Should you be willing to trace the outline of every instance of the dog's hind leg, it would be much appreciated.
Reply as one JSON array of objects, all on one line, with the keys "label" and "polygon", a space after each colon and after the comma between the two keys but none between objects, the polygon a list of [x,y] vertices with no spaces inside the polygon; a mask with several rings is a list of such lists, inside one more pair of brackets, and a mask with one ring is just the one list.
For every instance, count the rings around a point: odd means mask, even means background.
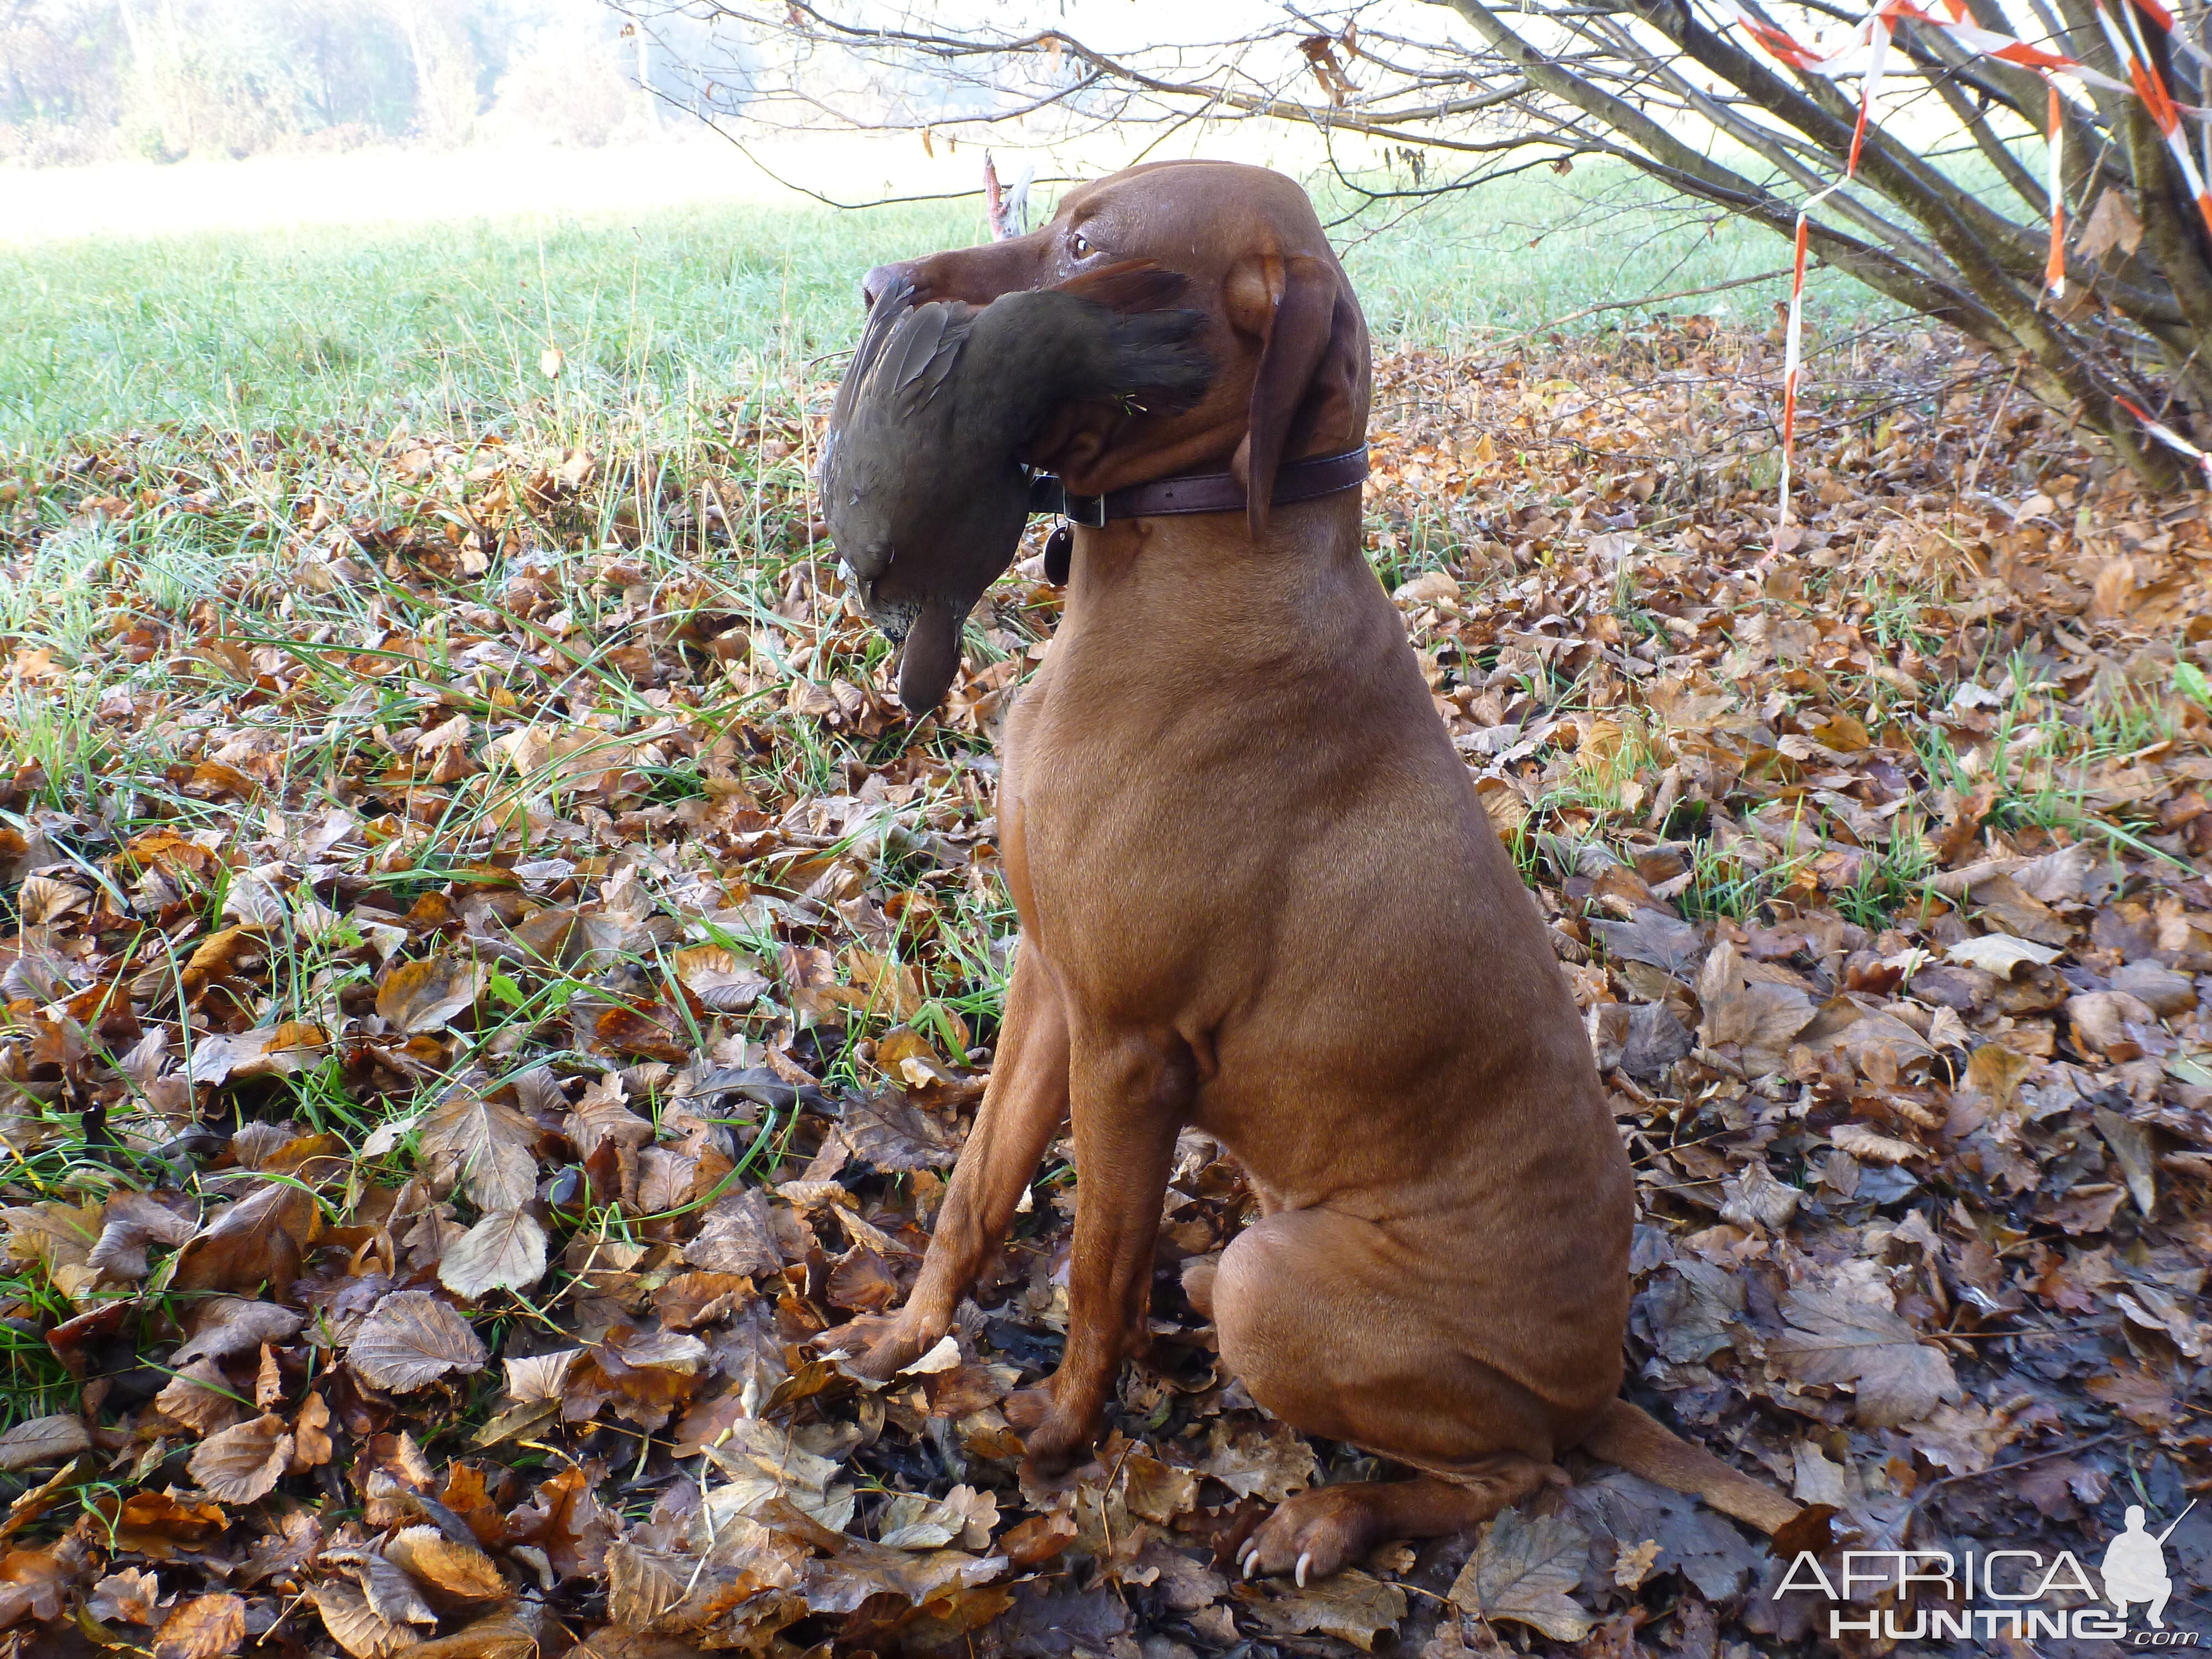
[{"label": "dog's hind leg", "polygon": [[917,1281],[905,1306],[896,1316],[865,1317],[825,1334],[817,1345],[852,1353],[852,1369],[863,1375],[887,1380],[935,1344],[949,1329],[956,1308],[1000,1247],[1043,1154],[1068,1117],[1069,1030],[1060,991],[1042,956],[1026,937],[1018,950],[993,1073],[972,1131],[962,1149]]},{"label": "dog's hind leg", "polygon": [[1224,1253],[1209,1289],[1223,1358],[1260,1405],[1302,1431],[1352,1443],[1424,1471],[1407,1481],[1354,1483],[1316,1489],[1291,1498],[1253,1534],[1239,1558],[1247,1572],[1296,1572],[1302,1580],[1334,1571],[1387,1539],[1431,1536],[1467,1529],[1558,1476],[1551,1462],[1565,1414],[1480,1356],[1477,1339],[1449,1322],[1449,1301],[1434,1285],[1413,1281],[1411,1262],[1383,1227],[1329,1208],[1279,1211],[1249,1227]]}]

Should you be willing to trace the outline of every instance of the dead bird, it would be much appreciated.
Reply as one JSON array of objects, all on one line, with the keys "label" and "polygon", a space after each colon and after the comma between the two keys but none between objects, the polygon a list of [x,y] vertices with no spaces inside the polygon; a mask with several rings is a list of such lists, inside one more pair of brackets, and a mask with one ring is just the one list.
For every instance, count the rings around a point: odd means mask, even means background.
[{"label": "dead bird", "polygon": [[947,300],[915,305],[913,283],[901,277],[878,295],[833,409],[817,477],[824,517],[839,555],[855,576],[867,611],[889,638],[902,644],[898,684],[901,703],[916,715],[936,707],[957,672],[962,626],[975,602],[1012,561],[1029,510],[1030,472],[1017,456],[1069,404],[1117,404],[1131,414],[1181,412],[1204,394],[1212,368],[1194,341],[1207,322],[1200,311],[1160,308],[1181,292],[1184,278],[1149,261],[1125,261],[1048,289],[1008,293],[980,307]]}]

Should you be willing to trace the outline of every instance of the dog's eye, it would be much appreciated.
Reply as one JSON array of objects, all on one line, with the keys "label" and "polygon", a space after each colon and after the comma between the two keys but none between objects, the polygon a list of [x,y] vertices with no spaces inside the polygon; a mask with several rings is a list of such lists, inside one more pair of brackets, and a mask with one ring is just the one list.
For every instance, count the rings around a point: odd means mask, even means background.
[{"label": "dog's eye", "polygon": [[1079,258],[1088,257],[1093,250],[1092,246],[1086,237],[1079,232],[1073,236],[1072,249],[1075,256]]}]

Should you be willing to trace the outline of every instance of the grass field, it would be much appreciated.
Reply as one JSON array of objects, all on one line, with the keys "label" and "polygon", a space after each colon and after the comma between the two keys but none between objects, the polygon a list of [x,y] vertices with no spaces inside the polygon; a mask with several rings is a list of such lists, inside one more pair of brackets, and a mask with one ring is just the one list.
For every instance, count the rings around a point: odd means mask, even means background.
[{"label": "grass field", "polygon": [[[0,452],[48,453],[78,434],[178,423],[252,430],[348,420],[499,428],[548,389],[537,365],[549,343],[566,354],[569,398],[678,414],[777,380],[849,342],[857,325],[857,276],[881,259],[976,240],[969,204],[843,213],[818,206],[660,208],[641,213],[67,240],[10,250],[14,279],[0,291]],[[1700,288],[1779,267],[1787,248],[1763,231],[1650,207],[1650,186],[1594,167],[1565,179],[1534,174],[1413,213],[1385,203],[1334,226],[1380,343],[1471,344],[1528,330],[1595,305]],[[1671,307],[1751,319],[1787,292],[1778,279]],[[1815,315],[1860,313],[1871,297],[1842,284],[1818,288]],[[1582,331],[1617,325],[1638,313],[1614,309],[1569,325]]]}]

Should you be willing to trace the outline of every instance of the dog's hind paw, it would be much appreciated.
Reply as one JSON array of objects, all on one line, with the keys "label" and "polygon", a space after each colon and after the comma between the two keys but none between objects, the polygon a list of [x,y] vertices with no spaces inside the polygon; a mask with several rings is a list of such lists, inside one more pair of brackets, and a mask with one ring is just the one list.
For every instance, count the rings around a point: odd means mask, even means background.
[{"label": "dog's hind paw", "polygon": [[1285,1500],[1237,1552],[1237,1564],[1245,1577],[1290,1572],[1301,1586],[1338,1571],[1388,1540],[1433,1537],[1467,1529],[1538,1489],[1555,1470],[1519,1453],[1499,1453],[1473,1461],[1449,1477],[1423,1474],[1401,1481],[1352,1483],[1308,1490]]},{"label": "dog's hind paw", "polygon": [[1243,1577],[1288,1573],[1300,1587],[1335,1572],[1385,1539],[1386,1519],[1376,1500],[1377,1489],[1371,1482],[1312,1489],[1287,1498],[1244,1543],[1237,1555],[1237,1565]]}]

